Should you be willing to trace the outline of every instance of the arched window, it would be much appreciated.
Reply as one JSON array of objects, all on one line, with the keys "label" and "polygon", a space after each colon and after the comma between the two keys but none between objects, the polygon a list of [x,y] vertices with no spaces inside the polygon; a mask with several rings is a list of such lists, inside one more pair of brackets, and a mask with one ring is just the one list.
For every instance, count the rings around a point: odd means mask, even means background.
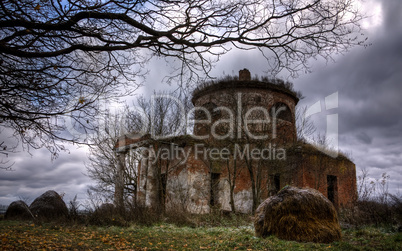
[{"label": "arched window", "polygon": [[292,116],[292,112],[291,111],[287,105],[281,102],[277,102],[279,103],[274,104],[272,108],[271,109],[271,113],[272,117],[276,117],[276,119],[284,120],[289,122],[293,122]]}]

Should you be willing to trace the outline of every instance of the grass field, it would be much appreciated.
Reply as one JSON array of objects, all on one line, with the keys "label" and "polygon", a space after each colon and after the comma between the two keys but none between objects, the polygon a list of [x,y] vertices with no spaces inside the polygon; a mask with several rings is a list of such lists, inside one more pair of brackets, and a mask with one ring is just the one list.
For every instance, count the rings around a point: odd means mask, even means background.
[{"label": "grass field", "polygon": [[402,250],[402,234],[388,229],[367,227],[359,230],[344,230],[342,241],[329,244],[301,243],[290,241],[284,241],[272,236],[265,239],[255,238],[252,225],[239,227],[180,227],[170,224],[155,224],[151,226],[144,226],[132,225],[128,227],[103,227],[76,225],[36,224],[28,222],[22,222],[1,220],[0,225],[0,250],[7,250],[312,250]]}]

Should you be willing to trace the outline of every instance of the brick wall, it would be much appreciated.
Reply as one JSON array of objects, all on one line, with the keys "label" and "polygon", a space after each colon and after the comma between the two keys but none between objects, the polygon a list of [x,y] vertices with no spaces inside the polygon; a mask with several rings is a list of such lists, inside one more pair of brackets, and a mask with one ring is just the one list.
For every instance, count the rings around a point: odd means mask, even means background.
[{"label": "brick wall", "polygon": [[[314,188],[333,200],[336,207],[342,207],[356,199],[356,172],[354,163],[343,156],[332,158],[320,152],[312,146],[306,144],[302,145],[296,142],[295,109],[298,99],[292,92],[268,83],[250,80],[250,73],[246,70],[241,70],[239,76],[239,81],[228,81],[205,87],[197,92],[192,99],[193,103],[196,107],[204,107],[210,110],[212,117],[211,123],[206,124],[196,123],[194,127],[194,135],[208,135],[206,139],[199,141],[190,140],[185,137],[177,137],[169,140],[177,146],[184,145],[183,152],[190,152],[189,158],[183,163],[181,158],[152,164],[144,159],[139,166],[139,187],[137,197],[140,203],[151,206],[157,204],[161,197],[157,195],[162,189],[157,176],[166,175],[166,195],[163,203],[167,209],[175,209],[179,208],[194,213],[208,213],[211,209],[210,205],[213,201],[215,206],[225,210],[231,210],[230,199],[230,182],[235,174],[234,196],[236,211],[251,212],[252,206],[252,191],[250,175],[244,160],[237,160],[237,172],[234,173],[234,160],[213,160],[195,155],[195,144],[202,143],[205,148],[222,148],[239,144],[249,144],[263,148],[273,144],[286,149],[286,160],[252,161],[254,179],[261,178],[258,186],[261,201],[277,192],[286,185]],[[263,124],[255,126],[251,131],[254,135],[268,133],[269,137],[263,141],[248,141],[244,136],[237,138],[237,134],[222,141],[211,137],[211,128],[218,120],[231,118],[222,110],[216,110],[217,107],[225,107],[233,112],[235,122],[238,117],[239,105],[243,110],[241,114],[255,107],[264,107],[272,118],[271,108],[279,104],[285,105],[288,110],[287,116],[281,117],[275,126],[276,138],[272,139],[272,119],[266,128]],[[142,138],[128,137],[121,138],[117,145],[118,149],[124,149],[125,145],[151,141],[147,135]],[[230,128],[222,123],[217,128],[217,132],[224,136]],[[169,144],[165,145],[158,143],[159,148],[170,148]],[[217,184],[213,185],[212,178],[219,179]],[[211,191],[212,186],[217,191]],[[217,197],[212,200],[212,194]]]}]

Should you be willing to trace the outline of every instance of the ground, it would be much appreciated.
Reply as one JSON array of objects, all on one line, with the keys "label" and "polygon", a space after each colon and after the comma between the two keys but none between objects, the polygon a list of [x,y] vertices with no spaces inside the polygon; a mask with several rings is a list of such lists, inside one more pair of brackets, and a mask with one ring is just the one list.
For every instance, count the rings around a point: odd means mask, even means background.
[{"label": "ground", "polygon": [[378,250],[402,250],[402,233],[398,233],[389,228],[378,228],[368,227],[357,230],[343,230],[343,241],[329,244],[301,243],[280,240],[273,236],[263,239],[255,237],[252,225],[241,226],[211,227],[181,227],[171,224],[162,223],[149,226],[132,225],[128,227],[122,227],[110,226],[102,227],[78,225],[42,224],[38,225],[30,222],[23,222],[0,220],[0,250],[268,250]]}]

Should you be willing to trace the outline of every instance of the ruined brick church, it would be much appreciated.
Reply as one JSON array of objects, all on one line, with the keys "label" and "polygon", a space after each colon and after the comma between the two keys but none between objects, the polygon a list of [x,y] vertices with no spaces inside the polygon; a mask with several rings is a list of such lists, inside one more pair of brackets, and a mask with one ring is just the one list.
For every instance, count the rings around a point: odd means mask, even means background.
[{"label": "ruined brick church", "polygon": [[192,213],[208,213],[215,209],[248,213],[252,212],[260,203],[268,197],[275,194],[286,185],[315,188],[327,197],[338,209],[354,201],[356,197],[356,172],[354,163],[341,154],[331,157],[326,152],[298,139],[295,121],[295,108],[299,100],[298,95],[283,81],[264,79],[251,79],[249,70],[244,69],[239,72],[239,77],[204,83],[195,90],[192,97],[194,120],[193,134],[157,139],[149,135],[125,135],[120,138],[115,149],[122,159],[128,151],[140,150],[142,157],[137,170],[138,176],[136,198],[137,203],[145,207],[182,210]]}]

